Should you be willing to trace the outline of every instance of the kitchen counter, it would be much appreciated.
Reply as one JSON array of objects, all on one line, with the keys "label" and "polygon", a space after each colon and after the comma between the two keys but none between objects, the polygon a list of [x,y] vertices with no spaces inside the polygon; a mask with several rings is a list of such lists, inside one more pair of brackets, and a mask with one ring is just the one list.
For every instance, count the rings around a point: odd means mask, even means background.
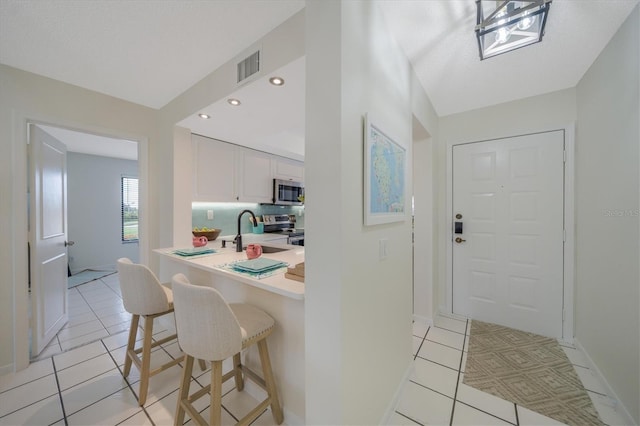
[{"label": "kitchen counter", "polygon": [[[304,299],[304,283],[285,278],[284,273],[287,269],[283,269],[274,275],[258,279],[250,276],[225,269],[224,265],[237,261],[247,259],[245,252],[240,253],[236,252],[235,246],[227,241],[226,248],[221,248],[221,238],[209,243],[206,247],[216,250],[216,253],[193,256],[182,256],[174,254],[175,248],[156,249],[155,252],[172,260],[189,266],[207,271],[217,275],[226,276],[236,281],[287,297],[294,299]],[[277,243],[270,243],[264,242],[264,234],[248,234],[243,236],[243,244],[259,243],[266,246],[288,249],[283,252],[263,254],[262,257],[285,262],[291,267],[304,261],[304,247]]]},{"label": "kitchen counter", "polygon": [[[280,395],[286,424],[291,425],[304,424],[305,416],[304,288],[304,283],[288,279],[284,277],[285,268],[270,276],[259,279],[225,269],[223,265],[236,261],[246,259],[246,252],[239,253],[235,251],[235,245],[228,243],[226,248],[221,248],[221,237],[207,244],[217,253],[186,257],[178,256],[172,252],[177,248],[166,248],[153,250],[160,256],[160,267],[158,275],[162,282],[169,282],[175,273],[184,273],[193,284],[212,287],[218,290],[229,303],[247,303],[264,310],[277,321],[274,330],[267,340],[277,387]],[[292,267],[304,260],[304,247],[269,241],[274,236],[267,234],[243,234],[243,244],[259,243],[264,246],[283,248],[288,250],[276,253],[263,254],[262,257],[287,262]],[[261,371],[257,348],[251,347],[241,353],[245,364],[256,371]],[[257,399],[261,399],[262,390],[249,380],[246,380],[245,391]]]}]

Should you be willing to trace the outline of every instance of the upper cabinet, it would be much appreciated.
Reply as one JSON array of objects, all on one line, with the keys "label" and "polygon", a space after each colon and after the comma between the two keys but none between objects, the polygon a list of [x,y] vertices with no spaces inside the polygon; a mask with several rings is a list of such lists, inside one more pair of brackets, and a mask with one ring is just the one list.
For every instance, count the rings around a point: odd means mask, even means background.
[{"label": "upper cabinet", "polygon": [[302,182],[304,181],[304,163],[297,161],[281,157],[275,157],[274,166],[274,178]]},{"label": "upper cabinet", "polygon": [[237,151],[235,146],[195,135],[192,136],[193,167],[193,201],[236,201],[237,194],[236,173]]},{"label": "upper cabinet", "polygon": [[239,186],[238,197],[238,201],[260,203],[271,203],[273,196],[272,165],[272,155],[258,151],[239,148],[238,180]]},{"label": "upper cabinet", "polygon": [[192,139],[193,161],[193,201],[214,202],[232,202],[273,203],[273,178],[299,181],[303,181],[304,175],[304,163],[271,154],[208,138],[193,134]]}]

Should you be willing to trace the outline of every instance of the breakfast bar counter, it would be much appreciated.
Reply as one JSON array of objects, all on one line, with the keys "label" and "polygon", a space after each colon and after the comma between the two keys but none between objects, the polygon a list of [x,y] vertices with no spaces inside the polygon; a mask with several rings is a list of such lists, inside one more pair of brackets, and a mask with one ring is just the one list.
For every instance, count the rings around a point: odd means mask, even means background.
[{"label": "breakfast bar counter", "polygon": [[[251,304],[265,311],[275,319],[276,327],[267,340],[278,389],[285,416],[285,424],[304,424],[305,417],[304,380],[305,375],[304,330],[304,283],[286,278],[284,274],[286,267],[269,272],[259,279],[253,274],[238,272],[232,268],[235,262],[247,260],[246,252],[235,252],[235,246],[228,243],[226,248],[222,248],[219,240],[210,242],[205,248],[215,250],[215,253],[184,256],[174,253],[181,248],[166,248],[153,250],[160,256],[160,266],[159,277],[164,282],[169,282],[175,273],[184,273],[193,284],[213,287],[217,289],[229,303],[246,303]],[[286,262],[290,268],[304,261],[304,247],[282,244],[262,243],[272,249],[285,249],[274,253],[263,253],[261,259]],[[256,371],[260,371],[259,357],[256,348],[252,348],[243,352],[244,362]],[[262,389],[247,380],[246,392],[258,399],[262,398]]]},{"label": "breakfast bar counter", "polygon": [[[300,300],[304,299],[304,283],[285,278],[283,270],[270,276],[258,279],[246,274],[230,270],[229,266],[235,262],[247,259],[245,252],[236,252],[235,247],[222,248],[215,241],[205,246],[215,251],[215,253],[191,256],[182,256],[174,253],[178,248],[159,249],[153,250],[157,253],[176,262],[206,271],[216,275],[229,277],[239,282],[290,298]],[[269,244],[269,247],[282,248],[286,250],[275,253],[265,253],[260,257],[285,262],[291,267],[304,261],[304,247],[294,246],[283,244]]]}]

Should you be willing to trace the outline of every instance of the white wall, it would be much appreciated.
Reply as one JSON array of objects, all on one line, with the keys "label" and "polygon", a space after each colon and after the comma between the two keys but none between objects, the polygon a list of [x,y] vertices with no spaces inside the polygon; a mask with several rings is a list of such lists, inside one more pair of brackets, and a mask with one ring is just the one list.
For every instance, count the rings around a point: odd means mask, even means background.
[{"label": "white wall", "polygon": [[[154,110],[9,67],[0,64],[0,171],[0,269],[1,273],[0,286],[0,374],[11,371],[16,367],[25,368],[28,361],[27,272],[27,254],[26,250],[27,232],[27,132],[27,121],[32,120],[113,137],[139,141],[141,148],[139,158],[141,177],[146,177],[148,155],[154,158],[157,150],[156,123],[157,114]],[[141,255],[145,255],[144,247],[157,247],[159,238],[165,230],[158,225],[164,213],[152,205],[149,209],[146,223],[142,225],[141,234],[147,241],[140,241],[143,248]],[[159,194],[153,201],[160,200],[165,196],[159,191],[161,176],[150,174],[151,179],[143,183],[143,190]],[[154,233],[148,233],[147,229],[154,229]]]},{"label": "white wall", "polygon": [[434,254],[435,239],[433,230],[434,220],[433,188],[434,182],[434,171],[433,140],[421,124],[414,117],[413,122],[413,176],[414,216],[413,290],[413,312],[415,320],[425,324],[433,324],[433,304]]},{"label": "white wall", "polygon": [[442,236],[438,241],[437,252],[442,256],[438,258],[438,276],[435,290],[439,311],[447,312],[446,276],[447,264],[447,239],[451,239],[451,230],[452,218],[447,217],[447,185],[451,178],[447,174],[447,152],[450,152],[452,145],[467,142],[472,142],[563,128],[576,120],[575,90],[573,88],[471,111],[442,117],[439,124],[439,141],[437,148],[438,175],[436,179],[437,191],[438,229]]},{"label": "white wall", "polygon": [[630,16],[577,85],[578,114],[576,172],[577,252],[577,295],[576,337],[629,411],[636,423],[640,423],[640,370],[639,267],[639,147],[640,132],[639,117],[639,98],[640,10],[637,5]]},{"label": "white wall", "polygon": [[[305,247],[307,275],[305,306],[306,341],[306,420],[308,424],[377,424],[382,418],[410,362],[411,332],[411,227],[409,214],[404,222],[368,227],[363,226],[363,117],[368,112],[378,117],[380,126],[398,142],[405,146],[410,159],[412,150],[411,77],[409,63],[388,33],[380,12],[374,4],[364,1],[308,2],[306,7],[307,47],[305,182],[308,197],[305,204],[306,226],[309,244]],[[379,239],[388,239],[388,259],[378,260]],[[407,184],[411,188],[411,175],[408,169]]]},{"label": "white wall", "polygon": [[[342,424],[344,417],[342,378],[343,372],[346,368],[343,364],[343,336],[342,329],[343,317],[341,288],[344,250],[342,235],[349,225],[342,220],[344,210],[342,199],[343,162],[347,158],[342,158],[341,118],[341,7],[339,2],[309,2],[306,7],[306,84],[305,187],[307,196],[305,200],[305,266],[306,270],[305,287],[305,395],[307,424]],[[338,220],[325,221],[333,216]],[[351,159],[358,162],[358,157]]]},{"label": "white wall", "polygon": [[172,246],[190,246],[192,237],[192,209],[191,205],[193,197],[192,184],[193,180],[192,175],[192,153],[191,130],[184,128],[175,126],[173,135],[174,145],[173,155],[174,165],[174,188],[178,189],[174,191],[173,210],[173,241]]},{"label": "white wall", "polygon": [[414,319],[423,323],[432,324],[434,314],[437,310],[438,304],[434,285],[437,281],[440,254],[437,249],[442,234],[438,228],[436,203],[438,199],[438,188],[437,181],[438,171],[445,164],[439,164],[436,154],[438,145],[439,119],[431,103],[414,72],[412,74],[413,149],[413,157],[414,175],[413,188],[415,199],[414,258]]},{"label": "white wall", "polygon": [[76,243],[68,249],[71,272],[75,274],[85,269],[115,269],[117,258],[126,257],[137,263],[139,259],[139,243],[122,243],[121,238],[121,176],[138,177],[137,161],[127,160],[69,152],[67,156],[67,181],[68,239]]}]

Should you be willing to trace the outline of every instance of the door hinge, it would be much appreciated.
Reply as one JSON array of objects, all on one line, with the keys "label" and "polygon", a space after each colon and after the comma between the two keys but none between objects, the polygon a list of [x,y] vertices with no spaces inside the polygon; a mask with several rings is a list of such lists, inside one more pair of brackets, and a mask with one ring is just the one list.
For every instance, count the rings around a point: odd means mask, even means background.
[{"label": "door hinge", "polygon": [[563,162],[566,163],[567,159],[567,152],[565,149],[563,152]]},{"label": "door hinge", "polygon": [[564,322],[566,318],[566,312],[564,308],[562,310],[562,321]]},{"label": "door hinge", "polygon": [[566,242],[566,230],[563,229],[563,242]]}]

